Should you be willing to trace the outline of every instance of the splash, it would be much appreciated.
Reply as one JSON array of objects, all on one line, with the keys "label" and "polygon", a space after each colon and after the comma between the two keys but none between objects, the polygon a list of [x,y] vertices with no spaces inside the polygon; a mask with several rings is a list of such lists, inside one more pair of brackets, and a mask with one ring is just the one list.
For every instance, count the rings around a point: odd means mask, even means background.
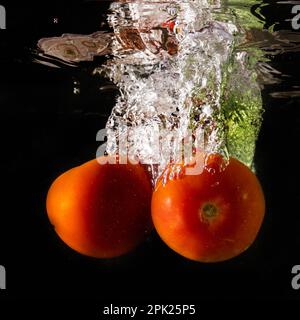
[{"label": "splash", "polygon": [[[107,152],[111,154],[128,152],[128,149],[143,162],[152,165],[152,174],[156,180],[169,162],[176,162],[176,156],[181,156],[181,141],[191,136],[200,137],[201,149],[208,153],[220,153],[227,159],[232,155],[251,167],[253,163],[255,144],[261,123],[262,105],[259,85],[256,80],[257,74],[249,62],[250,58],[246,51],[237,50],[238,44],[243,42],[245,36],[240,27],[229,21],[218,21],[213,14],[215,7],[204,0],[196,0],[187,2],[177,1],[168,2],[154,1],[121,3],[117,2],[112,4],[108,20],[114,31],[115,36],[112,45],[113,59],[96,71],[108,76],[120,88],[120,96],[107,123],[108,135]],[[120,150],[119,145],[120,140],[129,142],[125,150]]]},{"label": "splash", "polygon": [[[110,79],[119,89],[119,97],[106,125],[108,135],[106,150],[109,154],[129,154],[147,164],[155,182],[169,163],[181,162],[183,152],[182,145],[187,143],[193,152],[198,149],[210,153],[220,153],[226,160],[232,155],[254,170],[253,161],[257,137],[260,129],[263,114],[260,80],[274,81],[272,74],[277,73],[268,64],[263,51],[267,47],[265,32],[261,30],[262,22],[250,13],[250,7],[254,4],[254,0],[247,1],[248,5],[230,7],[231,1],[225,3],[203,0],[175,1],[148,0],[112,2],[107,20],[113,32],[97,32],[90,35],[65,34],[59,37],[41,39],[38,45],[44,56],[50,56],[72,66],[82,61],[92,61],[96,56],[109,55],[107,62],[93,71]],[[44,61],[40,63],[57,65],[56,61]],[[175,177],[180,175],[176,166],[173,171]],[[274,38],[271,43],[274,49]],[[279,35],[275,35],[278,42]]]}]

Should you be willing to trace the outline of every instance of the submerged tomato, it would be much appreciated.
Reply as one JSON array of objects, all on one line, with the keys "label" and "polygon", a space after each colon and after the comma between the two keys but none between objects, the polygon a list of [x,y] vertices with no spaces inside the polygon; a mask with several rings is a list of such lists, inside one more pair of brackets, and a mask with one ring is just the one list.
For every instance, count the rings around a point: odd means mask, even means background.
[{"label": "submerged tomato", "polygon": [[196,175],[184,175],[177,179],[168,181],[165,186],[160,180],[152,198],[152,216],[155,228],[164,242],[175,251],[185,257],[193,260],[205,262],[214,262],[223,261],[235,257],[247,249],[255,240],[263,220],[265,209],[264,195],[258,180],[251,170],[236,159],[231,158],[229,164],[225,166],[220,156],[211,154],[208,158],[203,173]]},{"label": "submerged tomato", "polygon": [[[150,208],[152,191],[151,184],[146,173],[141,165],[123,164],[108,164],[100,165],[95,159],[80,166],[66,172],[56,179],[49,190],[47,198],[47,210],[49,218],[57,233],[64,242],[76,251],[89,256],[100,258],[109,258],[124,254],[135,248],[145,237],[147,233],[152,229],[151,212]],[[105,159],[110,161],[115,160],[111,157]]]}]

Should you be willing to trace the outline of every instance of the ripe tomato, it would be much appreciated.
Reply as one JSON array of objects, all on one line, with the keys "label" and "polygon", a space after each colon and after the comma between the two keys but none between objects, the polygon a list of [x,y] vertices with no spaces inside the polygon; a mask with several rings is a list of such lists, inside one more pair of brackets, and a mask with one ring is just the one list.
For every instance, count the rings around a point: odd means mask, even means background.
[{"label": "ripe tomato", "polygon": [[170,180],[164,185],[161,178],[152,197],[152,216],[154,225],[162,240],[172,249],[183,256],[190,259],[203,262],[214,262],[223,261],[235,257],[247,249],[254,241],[262,223],[265,210],[264,196],[259,181],[250,169],[236,159],[231,158],[228,165],[224,166],[221,156],[211,154],[207,159],[202,173],[195,175],[188,175],[184,174],[178,179]]},{"label": "ripe tomato", "polygon": [[[124,254],[135,248],[152,228],[151,213],[151,204],[152,188],[148,176],[141,165],[125,164],[108,164],[100,165],[96,159],[68,171],[57,178],[52,185],[47,196],[47,210],[49,218],[60,238],[68,245],[75,250],[86,255],[99,258],[109,258]],[[103,158],[98,159],[112,161],[117,158]]]}]

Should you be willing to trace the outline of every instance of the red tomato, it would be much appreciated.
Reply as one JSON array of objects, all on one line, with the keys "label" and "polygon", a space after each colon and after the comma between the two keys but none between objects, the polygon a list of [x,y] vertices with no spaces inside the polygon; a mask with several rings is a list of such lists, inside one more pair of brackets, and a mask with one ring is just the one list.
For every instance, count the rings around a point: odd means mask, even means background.
[{"label": "red tomato", "polygon": [[[125,254],[136,247],[152,229],[151,212],[150,208],[152,191],[151,184],[145,171],[141,165],[123,164],[108,164],[100,165],[95,159],[78,167],[71,169],[57,178],[52,185],[47,196],[47,210],[49,218],[60,238],[73,249],[85,255],[100,258],[108,258]],[[111,161],[116,158],[110,157],[102,159]]]},{"label": "red tomato", "polygon": [[211,155],[207,159],[203,172],[197,175],[188,175],[184,174],[177,179],[168,181],[164,187],[163,180],[159,181],[152,198],[152,216],[155,228],[162,239],[168,246],[181,255],[190,259],[203,262],[214,262],[223,261],[235,257],[247,249],[254,242],[262,223],[265,210],[265,203],[262,189],[258,180],[251,170],[236,159],[231,158],[227,167],[219,155]]}]

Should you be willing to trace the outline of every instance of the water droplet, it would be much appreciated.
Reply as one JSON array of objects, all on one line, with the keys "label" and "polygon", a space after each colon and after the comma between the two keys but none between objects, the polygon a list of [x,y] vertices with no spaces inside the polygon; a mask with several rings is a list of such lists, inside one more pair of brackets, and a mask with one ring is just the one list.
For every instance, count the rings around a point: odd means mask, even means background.
[{"label": "water droplet", "polygon": [[220,182],[218,181],[211,185],[211,187],[214,187],[212,188],[217,187],[220,185]]},{"label": "water droplet", "polygon": [[213,168],[209,168],[211,167],[207,168],[207,171],[211,174],[215,174],[216,172],[217,171]]}]

